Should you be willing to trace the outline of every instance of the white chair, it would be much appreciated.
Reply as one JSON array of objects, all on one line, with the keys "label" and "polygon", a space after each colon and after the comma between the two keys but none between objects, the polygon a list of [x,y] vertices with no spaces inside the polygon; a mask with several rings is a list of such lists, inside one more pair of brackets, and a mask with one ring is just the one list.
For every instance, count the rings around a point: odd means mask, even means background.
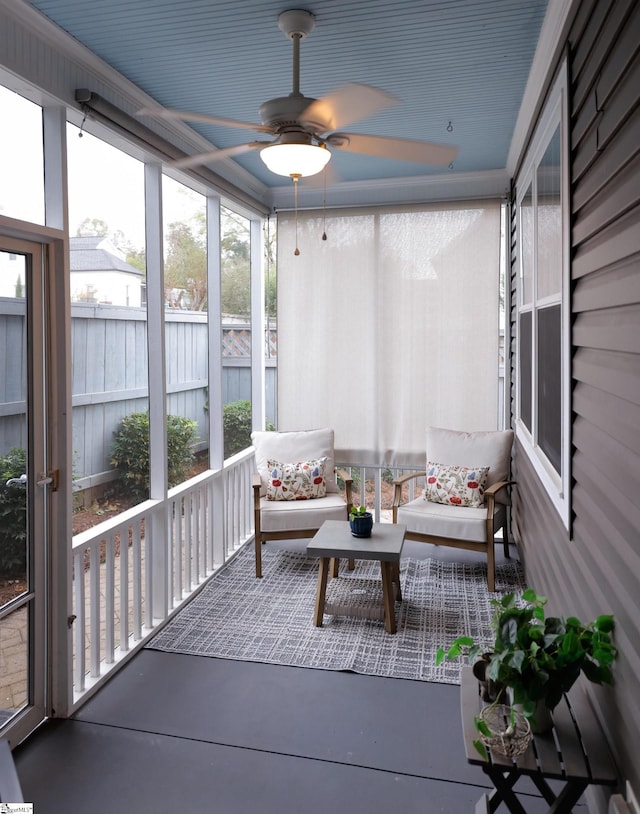
[{"label": "white chair", "polygon": [[[256,431],[250,436],[255,450],[256,471],[252,483],[254,504],[256,577],[262,577],[261,547],[267,540],[282,539],[312,538],[325,520],[338,520],[347,521],[352,502],[351,494],[352,478],[345,473],[340,473],[346,487],[346,500],[342,497],[337,483],[334,453],[334,433],[331,428],[306,431],[285,432]],[[281,471],[274,467],[273,462],[286,465],[290,473],[294,465],[322,460],[324,472],[312,480],[324,479],[324,496],[309,496],[304,492],[308,485],[303,476],[299,482],[289,481],[284,485],[272,475]],[[310,492],[316,491],[311,482]]]},{"label": "white chair", "polygon": [[[495,562],[494,541],[495,533],[502,528],[505,557],[510,555],[506,528],[510,463],[513,431],[465,432],[429,427],[426,436],[427,471],[412,473],[394,480],[393,522],[406,525],[406,539],[486,553],[488,591],[495,591]],[[413,478],[425,477],[425,490],[421,496],[403,504],[403,486]]]}]

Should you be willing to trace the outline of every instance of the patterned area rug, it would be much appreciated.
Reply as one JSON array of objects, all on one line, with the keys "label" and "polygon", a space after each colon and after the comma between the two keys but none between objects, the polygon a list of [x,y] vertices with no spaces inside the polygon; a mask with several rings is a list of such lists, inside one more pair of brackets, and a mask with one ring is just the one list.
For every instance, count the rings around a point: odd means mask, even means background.
[{"label": "patterned area rug", "polygon": [[[520,592],[526,587],[519,562],[509,562],[496,568],[496,594],[486,592],[486,565],[444,562],[434,559],[401,559],[402,603],[395,603],[398,629],[396,635],[388,635],[381,620],[325,615],[323,628],[313,626],[318,559],[308,558],[302,552],[263,551],[263,579],[255,579],[252,549],[247,547],[213,577],[209,584],[148,643],[148,648],[191,655],[236,659],[442,683],[459,684],[461,663],[447,661],[435,667],[435,655],[439,646],[447,647],[460,634],[491,643],[490,621],[493,613],[490,600],[503,593]],[[354,581],[352,594],[361,596],[356,610],[361,617],[367,602],[376,616],[379,596],[374,583],[379,581],[379,562],[358,560],[353,573],[342,562],[339,583],[343,595],[350,579]],[[366,584],[374,584],[374,591],[363,601]]]}]

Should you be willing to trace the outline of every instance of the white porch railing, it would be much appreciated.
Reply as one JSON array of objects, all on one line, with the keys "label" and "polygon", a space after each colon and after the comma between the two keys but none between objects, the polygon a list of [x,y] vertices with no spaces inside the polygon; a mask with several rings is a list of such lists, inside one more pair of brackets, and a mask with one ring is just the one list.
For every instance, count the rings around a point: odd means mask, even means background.
[{"label": "white porch railing", "polygon": [[[390,468],[382,466],[360,466],[356,464],[340,463],[338,468],[350,472],[353,478],[352,498],[354,504],[366,505],[373,514],[375,522],[391,522],[393,491],[392,483],[393,479],[411,471],[417,471],[418,468]],[[419,479],[410,482],[405,486],[404,499],[411,499],[418,494],[424,485]]]},{"label": "white porch railing", "polygon": [[[148,501],[73,537],[73,668],[74,706],[78,706],[84,697],[103,683],[115,667],[136,650],[222,565],[253,536],[251,474],[254,468],[253,449],[247,449],[228,460],[221,471],[203,473],[169,491],[166,501]],[[354,502],[364,503],[373,510],[376,521],[390,521],[391,479],[406,470],[342,465],[350,468],[354,477]]]},{"label": "white porch railing", "polygon": [[113,668],[140,646],[191,595],[253,535],[253,522],[250,482],[254,456],[251,448],[228,460],[221,471],[204,473],[170,490],[166,501],[148,501],[74,537],[72,543],[73,575],[73,666],[74,705],[103,682]]}]

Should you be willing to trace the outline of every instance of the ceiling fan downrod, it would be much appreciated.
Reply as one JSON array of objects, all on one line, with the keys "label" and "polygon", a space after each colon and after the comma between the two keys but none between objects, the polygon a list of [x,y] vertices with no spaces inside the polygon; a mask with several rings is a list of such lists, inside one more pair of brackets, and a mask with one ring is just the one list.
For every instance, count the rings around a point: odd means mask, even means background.
[{"label": "ceiling fan downrod", "polygon": [[288,38],[292,40],[293,46],[293,87],[291,95],[300,95],[300,43],[315,27],[315,18],[313,14],[305,10],[297,9],[291,9],[281,13],[278,18],[278,26]]}]

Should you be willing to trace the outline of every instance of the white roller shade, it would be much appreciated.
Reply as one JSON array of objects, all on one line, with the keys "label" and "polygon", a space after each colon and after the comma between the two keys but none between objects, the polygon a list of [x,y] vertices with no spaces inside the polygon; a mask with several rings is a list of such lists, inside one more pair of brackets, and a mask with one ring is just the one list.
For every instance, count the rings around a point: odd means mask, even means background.
[{"label": "white roller shade", "polygon": [[280,430],[334,427],[337,459],[348,462],[407,466],[424,465],[425,428],[432,425],[472,431],[498,428],[498,386],[500,207],[498,200],[395,208],[332,211],[326,218],[327,241],[320,240],[325,226],[321,212],[299,212],[297,232],[300,255],[294,257],[295,229],[293,214],[278,215],[278,410]]}]

